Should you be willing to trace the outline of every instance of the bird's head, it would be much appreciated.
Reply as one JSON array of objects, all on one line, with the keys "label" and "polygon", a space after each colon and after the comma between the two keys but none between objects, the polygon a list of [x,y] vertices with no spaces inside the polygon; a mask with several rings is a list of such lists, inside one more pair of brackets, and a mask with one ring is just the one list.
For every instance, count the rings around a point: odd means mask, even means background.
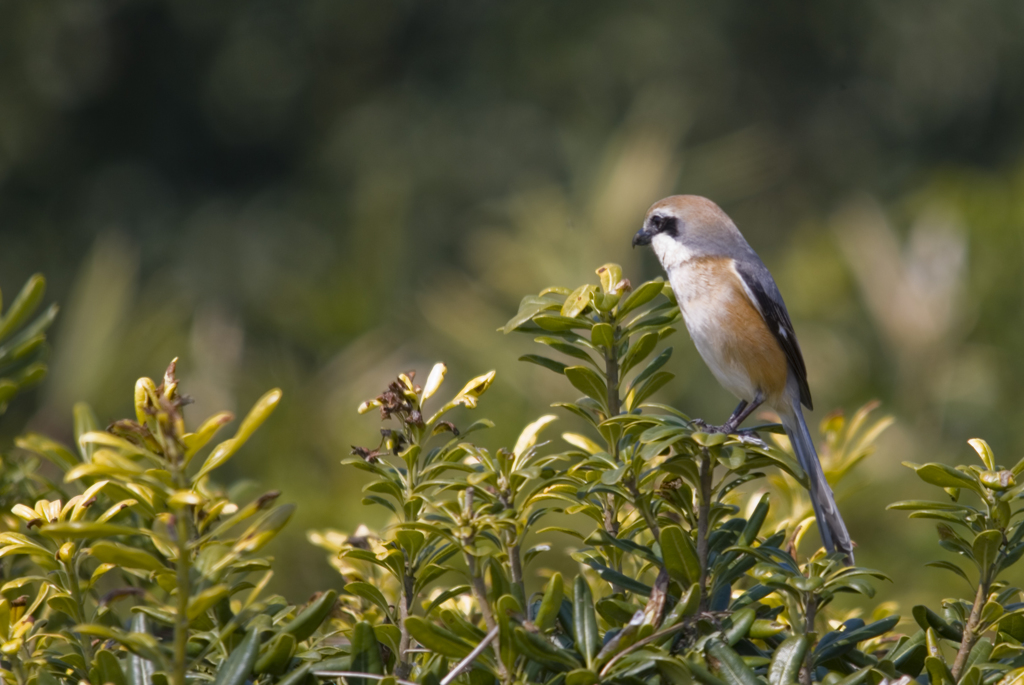
[{"label": "bird's head", "polygon": [[633,237],[632,245],[651,245],[666,269],[697,256],[730,255],[734,250],[746,247],[746,243],[733,222],[719,206],[707,198],[691,195],[674,195],[658,201],[648,210],[643,226]]}]

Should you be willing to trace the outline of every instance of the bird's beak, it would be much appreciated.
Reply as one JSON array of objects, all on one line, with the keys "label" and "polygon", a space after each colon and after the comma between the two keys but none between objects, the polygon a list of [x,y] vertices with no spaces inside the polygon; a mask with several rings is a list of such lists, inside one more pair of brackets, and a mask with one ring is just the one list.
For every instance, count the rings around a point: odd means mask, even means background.
[{"label": "bird's beak", "polygon": [[653,234],[647,230],[646,227],[640,229],[634,236],[632,240],[632,245],[634,248],[639,245],[642,246],[648,245],[652,242]]}]

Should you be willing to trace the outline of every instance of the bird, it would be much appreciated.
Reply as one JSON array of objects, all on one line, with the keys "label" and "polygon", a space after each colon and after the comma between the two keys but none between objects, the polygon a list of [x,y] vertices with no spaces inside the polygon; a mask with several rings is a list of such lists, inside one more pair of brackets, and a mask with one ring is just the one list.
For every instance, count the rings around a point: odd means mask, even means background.
[{"label": "bird", "polygon": [[828,553],[841,552],[847,564],[853,564],[853,544],[823,471],[801,408],[813,409],[805,364],[784,300],[769,270],[745,239],[731,218],[713,201],[696,195],[674,195],[655,202],[648,210],[641,229],[633,236],[632,247],[650,245],[664,269],[695,347],[719,383],[741,401],[726,423],[709,430],[731,434],[758,406],[765,405],[777,413],[807,479],[809,492],[822,541]]}]

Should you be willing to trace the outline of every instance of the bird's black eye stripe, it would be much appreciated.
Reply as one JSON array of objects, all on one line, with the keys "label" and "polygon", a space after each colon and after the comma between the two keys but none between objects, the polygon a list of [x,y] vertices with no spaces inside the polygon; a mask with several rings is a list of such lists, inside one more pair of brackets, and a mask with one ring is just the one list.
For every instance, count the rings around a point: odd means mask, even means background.
[{"label": "bird's black eye stripe", "polygon": [[666,234],[674,237],[678,237],[679,220],[675,217],[655,214],[650,217],[648,221],[650,226],[651,233],[656,234]]},{"label": "bird's black eye stripe", "polygon": [[656,233],[666,234],[674,237],[678,237],[678,220],[676,217],[668,216],[657,216],[651,219]]}]

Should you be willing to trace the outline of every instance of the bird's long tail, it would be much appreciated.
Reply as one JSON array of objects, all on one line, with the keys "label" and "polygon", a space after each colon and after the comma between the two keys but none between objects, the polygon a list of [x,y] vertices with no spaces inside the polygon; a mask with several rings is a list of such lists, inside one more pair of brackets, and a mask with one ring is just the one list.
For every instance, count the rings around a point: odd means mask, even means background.
[{"label": "bird's long tail", "polygon": [[849,564],[854,564],[853,546],[852,542],[823,471],[798,400],[793,402],[792,411],[781,414],[782,423],[790,440],[800,465],[808,477],[809,492],[823,544],[828,552],[839,551],[845,555]]}]

